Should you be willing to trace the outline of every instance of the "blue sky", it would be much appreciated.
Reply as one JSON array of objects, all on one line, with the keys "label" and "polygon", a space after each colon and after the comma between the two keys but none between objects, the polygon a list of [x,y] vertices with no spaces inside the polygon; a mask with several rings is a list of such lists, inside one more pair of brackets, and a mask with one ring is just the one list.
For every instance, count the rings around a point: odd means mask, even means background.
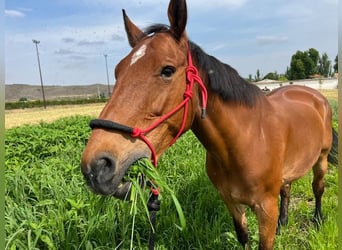
[{"label": "blue sky", "polygon": [[[125,9],[131,19],[142,28],[154,23],[168,23],[166,12],[169,0],[24,0],[6,0],[5,5],[5,58],[6,84],[17,83],[40,84],[35,47],[31,39],[40,40],[39,49],[44,85],[68,85],[102,83],[107,83],[104,54],[108,54],[108,64],[110,76],[110,83],[114,84],[113,70],[118,61],[130,51],[122,22],[121,9]],[[326,52],[330,60],[334,60],[338,50],[338,0],[192,0],[188,0],[188,20],[187,31],[190,39],[199,45],[208,53],[231,65],[243,76],[254,75],[258,68],[264,76],[269,72],[284,73],[290,62],[291,56],[298,50],[306,50],[314,47],[321,53]]]}]

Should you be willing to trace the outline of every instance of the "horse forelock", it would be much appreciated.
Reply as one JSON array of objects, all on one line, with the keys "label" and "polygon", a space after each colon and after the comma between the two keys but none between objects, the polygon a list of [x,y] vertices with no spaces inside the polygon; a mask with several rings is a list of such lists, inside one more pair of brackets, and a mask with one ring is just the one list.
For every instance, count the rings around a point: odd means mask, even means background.
[{"label": "horse forelock", "polygon": [[154,24],[149,26],[144,29],[142,37],[139,39],[141,39],[147,36],[150,37],[157,33],[171,33],[170,28],[168,25],[160,24]]}]

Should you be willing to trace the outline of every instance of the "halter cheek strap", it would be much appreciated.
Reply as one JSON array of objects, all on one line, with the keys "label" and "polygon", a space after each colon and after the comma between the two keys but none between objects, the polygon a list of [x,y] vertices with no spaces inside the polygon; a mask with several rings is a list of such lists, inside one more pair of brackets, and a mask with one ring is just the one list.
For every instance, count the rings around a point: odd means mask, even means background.
[{"label": "halter cheek strap", "polygon": [[186,70],[187,84],[188,87],[190,85],[191,96],[190,99],[192,96],[192,88],[195,82],[198,84],[201,90],[202,101],[201,118],[204,119],[206,115],[206,109],[208,96],[206,87],[203,82],[199,75],[197,68],[193,65],[191,53],[189,48],[188,50],[188,66]]},{"label": "halter cheek strap", "polygon": [[156,151],[153,145],[146,136],[146,134],[154,129],[168,119],[182,108],[184,107],[183,117],[180,128],[177,134],[173,139],[170,144],[170,146],[175,143],[177,139],[181,136],[184,131],[186,123],[188,112],[189,106],[189,102],[193,96],[193,88],[195,83],[197,83],[201,90],[202,102],[201,114],[201,118],[204,119],[206,115],[207,96],[207,90],[205,86],[198,73],[197,68],[193,64],[190,49],[188,49],[188,53],[187,57],[188,61],[188,66],[186,70],[186,79],[187,77],[186,89],[184,93],[184,98],[182,102],[169,112],[164,115],[154,122],[149,127],[145,129],[141,129],[137,127],[132,128],[109,120],[97,119],[90,121],[89,126],[93,129],[97,128],[120,131],[129,135],[134,138],[138,138],[145,142],[151,151],[152,157],[151,161],[156,168],[157,164],[157,160]]}]

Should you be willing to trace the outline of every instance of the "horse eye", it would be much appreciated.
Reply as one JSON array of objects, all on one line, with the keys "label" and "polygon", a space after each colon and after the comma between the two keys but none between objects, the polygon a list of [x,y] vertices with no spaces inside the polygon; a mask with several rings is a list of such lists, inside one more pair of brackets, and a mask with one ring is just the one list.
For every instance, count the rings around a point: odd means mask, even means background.
[{"label": "horse eye", "polygon": [[161,77],[165,78],[169,78],[175,73],[176,69],[173,67],[171,66],[167,66],[163,68],[161,72]]}]

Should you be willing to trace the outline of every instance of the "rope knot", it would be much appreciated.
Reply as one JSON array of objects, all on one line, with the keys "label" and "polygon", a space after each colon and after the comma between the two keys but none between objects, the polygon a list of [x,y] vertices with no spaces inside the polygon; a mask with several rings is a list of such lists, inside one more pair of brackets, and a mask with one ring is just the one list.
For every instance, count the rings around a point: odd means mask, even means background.
[{"label": "rope knot", "polygon": [[194,76],[197,75],[198,75],[198,71],[197,68],[192,65],[189,65],[186,70],[186,75],[189,82],[193,82],[194,80]]},{"label": "rope knot", "polygon": [[134,128],[133,129],[131,135],[133,138],[141,137],[142,133],[142,130],[136,127]]},{"label": "rope knot", "polygon": [[189,98],[190,100],[193,96],[193,93],[191,89],[184,92],[184,98]]}]

